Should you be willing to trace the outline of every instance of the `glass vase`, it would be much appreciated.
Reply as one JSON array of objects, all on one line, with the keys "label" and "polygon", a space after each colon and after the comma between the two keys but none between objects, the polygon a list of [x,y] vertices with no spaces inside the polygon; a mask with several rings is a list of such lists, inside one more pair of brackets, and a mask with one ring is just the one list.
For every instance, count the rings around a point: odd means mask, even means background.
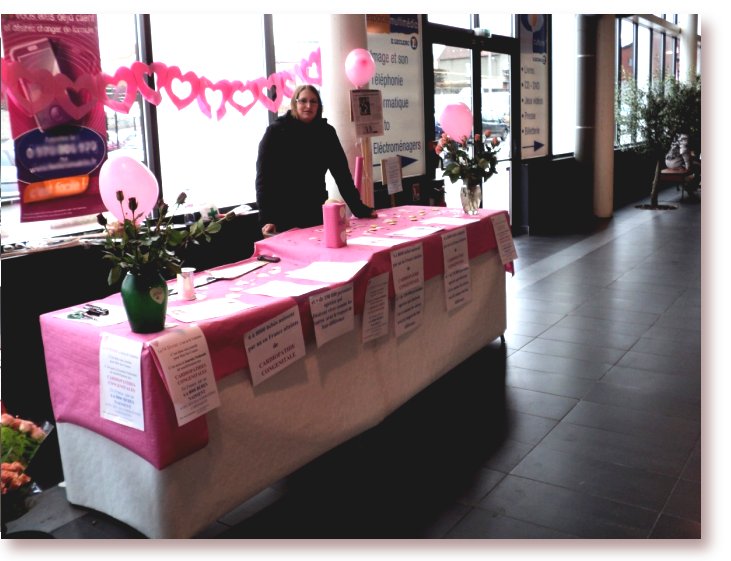
[{"label": "glass vase", "polygon": [[134,333],[154,333],[164,330],[168,298],[168,287],[163,277],[159,272],[140,274],[135,274],[128,272],[124,278],[121,287],[121,295],[131,329]]},{"label": "glass vase", "polygon": [[474,215],[478,214],[481,203],[481,188],[479,182],[476,183],[468,182],[461,187],[460,196],[463,209],[466,214],[470,215]]}]

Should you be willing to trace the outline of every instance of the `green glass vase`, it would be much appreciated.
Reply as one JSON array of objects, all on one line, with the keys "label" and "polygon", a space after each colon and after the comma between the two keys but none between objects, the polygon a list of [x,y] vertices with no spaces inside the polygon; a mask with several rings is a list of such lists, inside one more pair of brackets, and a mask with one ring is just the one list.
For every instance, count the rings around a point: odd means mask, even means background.
[{"label": "green glass vase", "polygon": [[165,280],[159,272],[139,274],[128,272],[122,281],[121,290],[122,299],[131,329],[134,333],[153,333],[164,330],[168,298],[168,288]]}]

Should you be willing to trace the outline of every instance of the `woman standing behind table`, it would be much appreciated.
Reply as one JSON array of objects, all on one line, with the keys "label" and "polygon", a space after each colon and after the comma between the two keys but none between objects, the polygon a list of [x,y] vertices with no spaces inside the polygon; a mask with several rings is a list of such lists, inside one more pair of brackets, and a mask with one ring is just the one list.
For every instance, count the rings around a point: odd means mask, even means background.
[{"label": "woman standing behind table", "polygon": [[295,227],[303,228],[323,224],[322,207],[328,196],[325,181],[325,174],[329,170],[335,180],[341,195],[354,215],[360,218],[377,216],[374,210],[362,203],[349,170],[346,156],[334,128],[322,116],[322,105],[319,93],[312,85],[303,85],[296,88],[292,97],[290,110],[268,127],[259,145],[257,164],[256,187],[259,216],[263,235],[268,236]]}]

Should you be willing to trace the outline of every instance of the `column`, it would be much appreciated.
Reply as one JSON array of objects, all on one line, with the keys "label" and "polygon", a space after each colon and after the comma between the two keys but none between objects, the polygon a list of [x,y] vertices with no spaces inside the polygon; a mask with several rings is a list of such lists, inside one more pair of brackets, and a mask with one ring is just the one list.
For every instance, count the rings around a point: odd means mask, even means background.
[{"label": "column", "polygon": [[[361,153],[350,117],[349,91],[354,88],[345,74],[345,58],[355,48],[367,48],[366,16],[362,14],[332,14],[330,18],[330,30],[323,30],[325,36],[321,47],[323,70],[323,79],[322,92],[324,107],[324,115],[330,124],[335,127],[348,160],[351,174],[354,172],[355,160]],[[327,179],[329,197],[342,200],[332,177],[328,173]]]},{"label": "column", "polygon": [[613,214],[614,174],[615,107],[615,92],[616,72],[615,61],[616,39],[616,20],[612,14],[602,15],[597,28],[596,63],[596,80],[594,162],[594,198],[593,205],[595,217],[610,218]]},{"label": "column", "polygon": [[681,29],[679,61],[679,77],[681,81],[690,81],[696,77],[697,57],[697,38],[698,14],[690,14],[685,16],[685,20],[680,20],[679,25]]}]

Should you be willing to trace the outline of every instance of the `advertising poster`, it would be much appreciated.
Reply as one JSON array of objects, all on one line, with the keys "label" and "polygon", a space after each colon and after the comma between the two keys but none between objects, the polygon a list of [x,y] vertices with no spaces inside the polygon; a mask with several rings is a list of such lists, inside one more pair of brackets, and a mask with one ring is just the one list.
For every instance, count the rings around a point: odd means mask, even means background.
[{"label": "advertising poster", "polygon": [[98,177],[99,169],[107,154],[105,113],[97,95],[94,77],[101,72],[96,15],[72,14],[2,14],[1,25],[4,58],[12,65],[13,78],[7,81],[7,101],[15,152],[20,197],[22,222],[67,218],[106,211],[99,193]]},{"label": "advertising poster", "polygon": [[404,178],[425,174],[425,156],[423,138],[424,121],[423,112],[423,90],[422,41],[419,16],[415,14],[367,14],[368,48],[376,64],[376,70],[369,87],[382,90],[383,120],[384,135],[372,139],[373,182],[383,182],[380,163],[385,158],[400,157]]},{"label": "advertising poster", "polygon": [[549,107],[548,92],[547,44],[546,19],[544,15],[530,14],[524,14],[519,16],[520,26],[521,108],[521,157],[525,159],[546,156],[548,152],[548,111]]}]

